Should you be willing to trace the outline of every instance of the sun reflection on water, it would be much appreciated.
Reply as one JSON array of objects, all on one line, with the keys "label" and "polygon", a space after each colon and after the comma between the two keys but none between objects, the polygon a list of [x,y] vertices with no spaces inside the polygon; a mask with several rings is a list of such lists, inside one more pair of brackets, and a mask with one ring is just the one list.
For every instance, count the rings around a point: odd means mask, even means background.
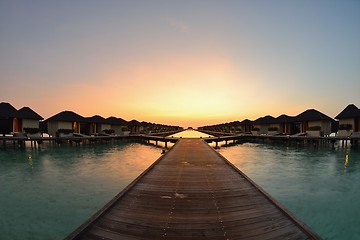
[{"label": "sun reflection on water", "polygon": [[186,130],[169,136],[169,137],[180,138],[205,138],[214,137],[214,136],[200,132],[195,130],[189,129]]},{"label": "sun reflection on water", "polygon": [[349,155],[347,151],[346,153],[344,167],[344,171],[346,174],[346,170],[349,162]]}]

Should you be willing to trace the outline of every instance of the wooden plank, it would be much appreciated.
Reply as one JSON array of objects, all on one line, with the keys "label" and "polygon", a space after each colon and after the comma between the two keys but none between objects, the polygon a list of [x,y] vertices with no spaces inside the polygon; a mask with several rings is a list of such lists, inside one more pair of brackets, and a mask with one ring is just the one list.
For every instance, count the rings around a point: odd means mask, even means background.
[{"label": "wooden plank", "polygon": [[310,229],[240,171],[200,139],[181,139],[163,156],[98,213],[66,238],[68,239],[211,239],[321,239]]}]

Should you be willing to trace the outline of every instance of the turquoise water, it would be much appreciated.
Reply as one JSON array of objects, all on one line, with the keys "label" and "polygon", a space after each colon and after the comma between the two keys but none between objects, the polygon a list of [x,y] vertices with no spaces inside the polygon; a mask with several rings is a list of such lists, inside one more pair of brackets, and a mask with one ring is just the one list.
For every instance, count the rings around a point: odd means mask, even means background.
[{"label": "turquoise water", "polygon": [[77,147],[50,148],[42,151],[21,150],[0,150],[0,239],[62,239],[81,224],[110,200],[149,166],[161,155],[161,149],[146,145],[121,143],[116,145],[104,145]]},{"label": "turquoise water", "polygon": [[[0,239],[62,239],[81,224],[118,193],[158,158],[161,154],[161,149],[152,146],[133,143],[110,144],[75,147],[54,147],[37,151],[8,149],[0,151]],[[288,147],[280,145],[245,143],[227,147],[219,148],[219,152],[232,162],[285,206],[299,217],[325,239],[357,239],[360,234],[360,208],[358,204],[360,197],[360,151],[345,149],[330,150],[326,147],[315,149],[311,147]],[[346,165],[346,154],[349,158]]]},{"label": "turquoise water", "polygon": [[[218,151],[263,188],[325,239],[342,239],[347,240],[360,238],[360,208],[359,204],[360,194],[360,150],[344,149],[332,150],[326,147],[315,149],[310,146],[306,148],[288,147],[280,145],[268,145],[252,143],[246,143],[222,148]],[[346,156],[348,152],[348,160],[346,165]]]}]

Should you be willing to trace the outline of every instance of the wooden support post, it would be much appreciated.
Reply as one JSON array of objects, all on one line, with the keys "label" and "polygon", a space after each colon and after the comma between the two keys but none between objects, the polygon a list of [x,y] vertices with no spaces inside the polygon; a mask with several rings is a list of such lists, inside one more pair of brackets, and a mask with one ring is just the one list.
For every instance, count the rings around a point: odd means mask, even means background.
[{"label": "wooden support post", "polygon": [[332,148],[332,150],[335,150],[335,140],[331,140]]},{"label": "wooden support post", "polygon": [[169,142],[165,141],[165,148],[167,148],[167,143]]},{"label": "wooden support post", "polygon": [[3,140],[3,146],[5,150],[6,146],[5,134],[3,134],[4,139]]}]

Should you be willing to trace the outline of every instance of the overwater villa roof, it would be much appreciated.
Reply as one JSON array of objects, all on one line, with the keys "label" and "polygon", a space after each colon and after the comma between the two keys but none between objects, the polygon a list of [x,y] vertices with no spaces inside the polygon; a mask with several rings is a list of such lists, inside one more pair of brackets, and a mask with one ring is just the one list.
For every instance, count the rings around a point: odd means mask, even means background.
[{"label": "overwater villa roof", "polygon": [[301,113],[294,118],[294,121],[299,122],[307,121],[311,121],[324,120],[332,121],[334,120],[330,117],[314,109],[309,109]]},{"label": "overwater villa roof", "polygon": [[230,122],[229,125],[230,126],[237,126],[241,125],[240,121],[232,121],[234,122]]},{"label": "overwater villa roof", "polygon": [[93,123],[107,123],[107,120],[104,118],[98,115],[94,115],[94,116],[86,118],[88,122]]},{"label": "overwater villa roof", "polygon": [[132,126],[136,125],[140,125],[140,122],[136,120],[131,120],[129,123],[129,125],[133,125]]},{"label": "overwater villa roof", "polygon": [[346,108],[335,117],[337,119],[342,119],[349,118],[360,117],[360,109],[358,108],[353,104],[349,104]]},{"label": "overwater villa roof", "polygon": [[107,123],[112,124],[118,124],[118,121],[116,117],[111,116],[111,117],[106,118]]},{"label": "overwater villa roof", "polygon": [[285,123],[292,122],[294,121],[294,117],[292,116],[290,116],[283,114],[279,116],[274,120],[274,123]]},{"label": "overwater villa roof", "polygon": [[250,124],[254,122],[248,119],[246,119],[242,121],[239,123],[244,124]]},{"label": "overwater villa roof", "polygon": [[270,124],[274,122],[275,118],[269,115],[268,115],[264,117],[261,117],[255,120],[255,123],[258,124]]},{"label": "overwater villa roof", "polygon": [[123,124],[124,125],[128,125],[128,121],[125,120],[121,118],[117,118],[119,123]]},{"label": "overwater villa roof", "polygon": [[30,108],[28,107],[24,107],[20,109],[17,112],[17,117],[24,119],[43,120],[43,117],[42,117]]},{"label": "overwater villa roof", "polygon": [[16,117],[17,113],[17,111],[10,103],[2,102],[0,104],[0,118],[5,119],[12,118]]},{"label": "overwater villa roof", "polygon": [[140,124],[142,126],[149,127],[147,126],[152,126],[153,124],[149,122],[142,121]]},{"label": "overwater villa roof", "polygon": [[86,118],[83,117],[79,115],[78,114],[71,111],[63,111],[47,119],[46,121],[56,121],[73,122],[87,122]]},{"label": "overwater villa roof", "polygon": [[106,119],[107,123],[115,125],[128,125],[128,122],[121,118],[117,118],[112,116]]}]

